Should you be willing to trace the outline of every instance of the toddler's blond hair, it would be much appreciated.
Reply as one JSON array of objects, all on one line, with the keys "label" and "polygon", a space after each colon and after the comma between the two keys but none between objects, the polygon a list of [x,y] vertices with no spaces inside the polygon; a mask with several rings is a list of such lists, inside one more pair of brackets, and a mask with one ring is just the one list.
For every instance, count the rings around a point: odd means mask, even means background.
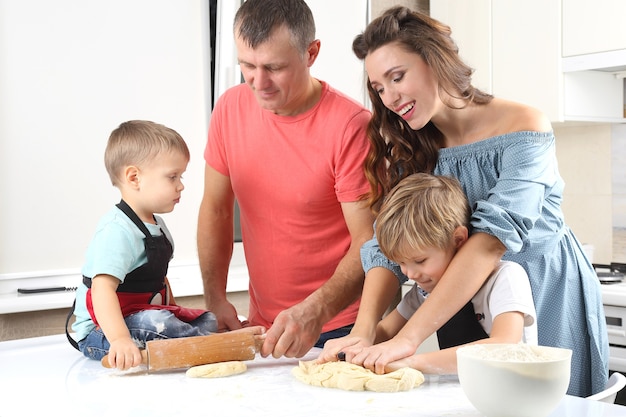
[{"label": "toddler's blond hair", "polygon": [[111,133],[105,151],[104,159],[106,169],[114,186],[119,186],[123,170],[127,167],[133,165],[138,166],[153,159],[161,152],[179,152],[189,160],[190,152],[183,138],[174,130],[163,125],[149,121],[139,120],[132,120],[123,123]]}]

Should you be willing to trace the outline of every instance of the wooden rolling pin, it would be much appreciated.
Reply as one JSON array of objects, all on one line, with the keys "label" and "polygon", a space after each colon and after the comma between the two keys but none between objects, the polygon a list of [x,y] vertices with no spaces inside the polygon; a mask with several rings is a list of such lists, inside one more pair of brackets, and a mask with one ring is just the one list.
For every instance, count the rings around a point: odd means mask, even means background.
[{"label": "wooden rolling pin", "polygon": [[[220,362],[249,360],[253,359],[263,343],[263,338],[254,335],[250,332],[228,332],[202,336],[197,336],[172,339],[154,340],[146,342],[146,349],[142,351],[142,363],[148,366],[148,372],[176,369]],[[102,358],[101,362],[104,367],[110,368],[107,355]]]}]

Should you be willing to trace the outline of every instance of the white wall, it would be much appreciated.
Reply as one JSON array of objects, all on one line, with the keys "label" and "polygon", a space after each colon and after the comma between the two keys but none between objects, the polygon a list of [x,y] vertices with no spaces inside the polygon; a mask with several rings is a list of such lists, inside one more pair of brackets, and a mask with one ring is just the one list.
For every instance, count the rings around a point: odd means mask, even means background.
[{"label": "white wall", "polygon": [[122,122],[131,119],[147,119],[164,124],[176,130],[186,139],[192,154],[181,202],[172,213],[164,216],[174,236],[176,246],[175,262],[184,262],[196,260],[195,225],[203,184],[203,153],[209,113],[208,3],[200,0],[106,0],[0,0],[0,278],[43,271],[77,270],[81,267],[85,250],[100,216],[119,201],[119,193],[111,186],[103,164],[103,152],[110,132]]}]

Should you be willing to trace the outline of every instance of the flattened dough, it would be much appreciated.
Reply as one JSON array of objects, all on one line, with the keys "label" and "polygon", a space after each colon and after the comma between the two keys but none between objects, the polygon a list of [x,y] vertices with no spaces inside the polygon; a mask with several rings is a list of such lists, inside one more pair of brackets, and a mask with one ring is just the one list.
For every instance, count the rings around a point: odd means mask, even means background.
[{"label": "flattened dough", "polygon": [[403,368],[383,375],[379,375],[363,367],[342,361],[317,364],[313,361],[300,361],[299,366],[292,370],[292,374],[299,380],[309,385],[355,391],[396,392],[409,390],[419,386],[424,382],[424,377],[421,372],[412,368]]},{"label": "flattened dough", "polygon": [[227,362],[222,362],[191,367],[186,372],[186,377],[201,378],[215,378],[228,376],[242,373],[246,371],[247,367],[245,363],[241,361],[229,361]]}]

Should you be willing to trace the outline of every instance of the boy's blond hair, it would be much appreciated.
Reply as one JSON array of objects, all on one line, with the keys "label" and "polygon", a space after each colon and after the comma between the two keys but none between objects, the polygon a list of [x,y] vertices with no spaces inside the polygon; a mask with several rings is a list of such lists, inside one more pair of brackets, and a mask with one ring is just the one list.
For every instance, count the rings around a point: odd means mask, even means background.
[{"label": "boy's blond hair", "polygon": [[379,246],[383,254],[390,259],[410,259],[412,250],[430,248],[447,249],[451,243],[454,231],[458,226],[469,226],[471,211],[466,197],[458,181],[453,178],[422,173],[418,173],[408,176],[401,181],[392,190],[385,199],[376,221],[376,233]]},{"label": "boy's blond hair", "polygon": [[149,121],[139,120],[132,120],[123,123],[110,134],[105,152],[104,159],[106,169],[114,186],[119,186],[123,169],[129,166],[138,166],[155,158],[160,152],[179,152],[189,160],[190,152],[183,138],[175,131],[163,125]]}]

